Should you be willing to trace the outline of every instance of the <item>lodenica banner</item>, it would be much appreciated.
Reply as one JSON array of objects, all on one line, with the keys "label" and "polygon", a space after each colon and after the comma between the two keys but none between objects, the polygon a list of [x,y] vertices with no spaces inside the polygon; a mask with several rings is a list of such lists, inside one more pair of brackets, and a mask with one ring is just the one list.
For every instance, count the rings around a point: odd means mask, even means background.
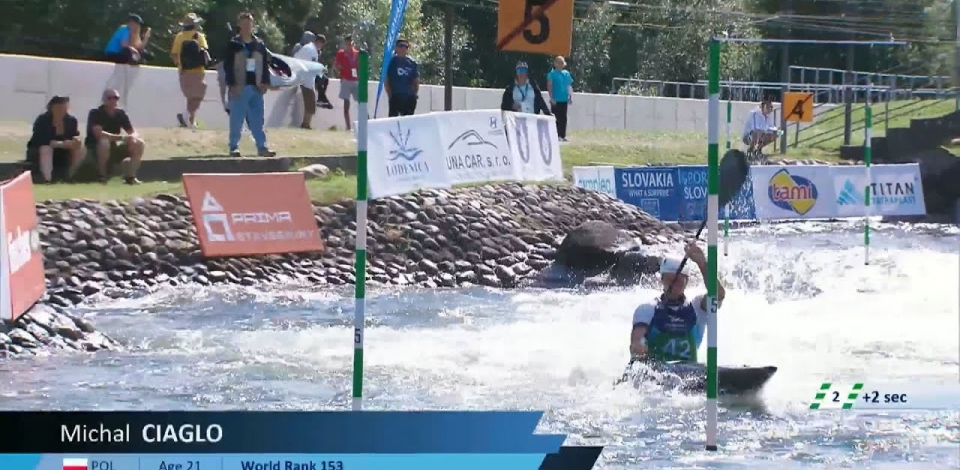
[{"label": "lodenica banner", "polygon": [[521,170],[515,163],[514,155],[510,148],[502,115],[499,110],[477,110],[473,111],[455,111],[431,114],[437,118],[436,122],[444,149],[443,153],[447,172],[453,184],[477,183],[489,181],[522,180]]},{"label": "lodenica banner", "polygon": [[617,194],[615,181],[615,170],[613,166],[591,166],[587,167],[574,167],[572,173],[574,186],[602,193],[607,195],[613,198],[617,198]]},{"label": "lodenica banner", "polygon": [[523,113],[508,112],[504,111],[502,115],[506,125],[508,139],[514,159],[520,169],[520,174],[523,180],[530,181],[559,180],[563,179],[563,173],[560,155],[560,145],[557,133],[555,117]]},{"label": "lodenica banner", "polygon": [[556,122],[553,117],[488,110],[433,113],[419,115],[368,120],[368,161],[369,197],[377,198],[430,188],[449,188],[453,185],[508,180],[531,181],[562,180],[563,174],[559,142],[556,132]]},{"label": "lodenica banner", "polygon": [[447,174],[443,142],[437,128],[437,119],[433,114],[368,120],[368,162],[369,196],[375,198],[405,193],[419,189],[436,188],[446,188],[451,186],[450,178]]},{"label": "lodenica banner", "polygon": [[782,219],[816,219],[837,217],[835,192],[831,174],[832,165],[763,165],[751,167],[751,172],[756,218],[761,220]]},{"label": "lodenica banner", "polygon": [[855,167],[847,166],[835,167],[832,172],[832,180],[836,195],[837,214],[841,217],[852,217],[869,215],[880,216],[901,216],[926,214],[925,202],[918,164],[906,164],[902,165],[873,165],[870,170],[870,194],[871,198],[869,210],[865,204],[867,189],[867,175],[865,167]]}]

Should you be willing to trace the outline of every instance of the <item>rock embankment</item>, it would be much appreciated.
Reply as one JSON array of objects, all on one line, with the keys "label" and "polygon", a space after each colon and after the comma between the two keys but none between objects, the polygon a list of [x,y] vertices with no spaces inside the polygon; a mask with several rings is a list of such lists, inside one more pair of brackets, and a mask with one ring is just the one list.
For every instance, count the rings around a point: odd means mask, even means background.
[{"label": "rock embankment", "polygon": [[[666,225],[636,208],[595,192],[567,186],[503,184],[444,191],[431,190],[371,201],[369,210],[367,282],[373,285],[405,285],[431,288],[476,285],[507,288],[517,286],[551,263],[563,234],[588,220],[602,220],[626,231],[646,244],[661,244],[681,239],[684,233],[677,225]],[[239,258],[203,259],[187,200],[183,195],[160,195],[130,202],[77,200],[47,201],[37,205],[45,272],[49,288],[45,304],[64,310],[96,294],[122,295],[163,285],[234,283],[244,285],[271,282],[334,286],[354,283],[355,201],[315,206],[315,216],[326,248],[323,252]],[[73,321],[82,332],[87,327],[55,310],[43,309],[54,319],[28,314],[7,337],[22,349],[41,342],[42,331],[55,334],[64,319]],[[88,341],[92,345],[115,347],[108,338],[98,342],[99,336]],[[17,332],[31,332],[35,341]],[[92,349],[81,342],[76,349]]]}]

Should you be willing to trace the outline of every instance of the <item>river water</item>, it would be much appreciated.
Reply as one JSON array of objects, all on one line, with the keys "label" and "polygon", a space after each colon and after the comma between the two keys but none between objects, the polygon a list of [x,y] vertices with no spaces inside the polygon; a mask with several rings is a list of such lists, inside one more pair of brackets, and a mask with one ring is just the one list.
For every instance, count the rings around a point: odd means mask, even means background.
[{"label": "river water", "polygon": [[[632,311],[638,300],[656,295],[652,288],[634,288],[588,293],[470,289],[455,291],[372,291],[368,304],[365,407],[371,409],[546,409],[540,431],[568,433],[567,444],[606,445],[599,469],[671,468],[891,468],[942,469],[960,467],[960,412],[872,413],[807,409],[821,382],[911,381],[915,383],[957,382],[960,371],[960,266],[958,260],[960,233],[945,226],[881,226],[872,239],[872,265],[863,266],[863,232],[853,225],[805,223],[756,227],[732,233],[729,255],[720,264],[730,292],[719,317],[720,364],[777,365],[780,369],[762,394],[763,406],[721,408],[720,453],[704,453],[704,399],[610,386],[623,370]],[[353,303],[350,290],[165,289],[137,299],[105,301],[82,310],[100,329],[130,344],[130,351],[95,355],[59,355],[0,363],[0,409],[349,409]]]}]

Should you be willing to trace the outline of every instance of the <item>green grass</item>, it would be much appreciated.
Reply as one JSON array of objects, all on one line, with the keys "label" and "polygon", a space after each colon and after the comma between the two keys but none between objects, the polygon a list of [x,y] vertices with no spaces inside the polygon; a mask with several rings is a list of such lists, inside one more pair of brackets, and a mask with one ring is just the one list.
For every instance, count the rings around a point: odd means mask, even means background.
[{"label": "green grass", "polygon": [[[561,153],[565,175],[569,178],[573,167],[600,164],[626,166],[652,163],[670,165],[706,164],[706,135],[698,133],[660,132],[592,131],[572,132],[569,142],[562,145]],[[41,185],[35,186],[35,196],[37,200],[60,200],[74,198],[100,200],[127,200],[164,193],[183,194],[182,185],[178,182],[151,182],[136,186],[125,185],[117,178],[108,183]],[[346,198],[354,199],[356,188],[356,177],[352,175],[335,174],[322,181],[311,180],[307,182],[308,191],[314,202],[327,203]],[[814,158],[828,160],[834,159],[829,153],[815,149],[807,149],[800,152],[791,152],[787,158]],[[307,131],[293,130],[298,133]]]},{"label": "green grass", "polygon": [[[909,127],[911,119],[938,117],[956,111],[956,102],[953,98],[941,100],[902,100],[890,102],[889,104],[879,103],[872,106],[873,118],[872,135],[876,137],[885,136],[886,128]],[[788,152],[817,150],[829,152],[835,152],[843,145],[844,107],[840,105],[835,108],[825,112],[817,117],[816,123],[800,131],[800,142],[797,148],[790,147]],[[855,145],[862,144],[864,136],[865,108],[863,104],[858,104],[853,107],[851,114],[852,128],[851,143]],[[792,129],[789,134],[789,141],[793,143],[794,135]]]},{"label": "green grass", "polygon": [[[144,159],[163,159],[208,156],[227,155],[228,136],[226,130],[193,130],[177,128],[142,128],[137,131],[144,138],[146,145]],[[341,131],[309,130],[284,128],[282,129],[269,129],[267,134],[271,148],[282,156],[310,156],[352,154],[357,150],[353,134]],[[31,127],[29,123],[17,122],[0,122],[0,162],[6,162],[23,160],[26,145],[30,137]],[[256,155],[256,150],[251,138],[246,135],[241,138],[240,149],[243,155]]]}]

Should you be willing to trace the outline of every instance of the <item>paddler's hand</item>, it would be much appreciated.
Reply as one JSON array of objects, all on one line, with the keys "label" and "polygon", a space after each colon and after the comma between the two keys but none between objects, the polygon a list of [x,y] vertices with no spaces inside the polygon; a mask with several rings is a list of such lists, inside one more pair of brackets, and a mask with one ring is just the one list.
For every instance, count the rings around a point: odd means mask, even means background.
[{"label": "paddler's hand", "polygon": [[642,341],[638,341],[631,344],[630,348],[630,352],[632,356],[643,358],[647,355],[648,349],[646,343]]},{"label": "paddler's hand", "polygon": [[704,253],[694,240],[693,242],[687,244],[685,248],[685,254],[691,261],[699,266],[706,264],[706,258]]}]

